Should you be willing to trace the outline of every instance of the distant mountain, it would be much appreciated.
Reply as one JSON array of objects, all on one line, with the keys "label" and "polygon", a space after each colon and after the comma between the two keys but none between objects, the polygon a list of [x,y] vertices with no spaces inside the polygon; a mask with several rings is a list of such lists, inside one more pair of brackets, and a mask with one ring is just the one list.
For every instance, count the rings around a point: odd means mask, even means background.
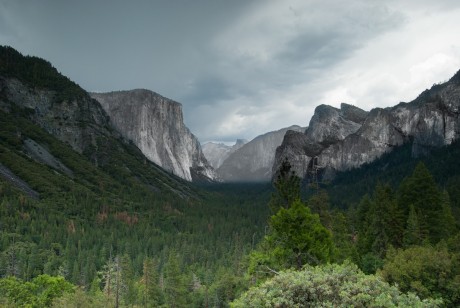
[{"label": "distant mountain", "polygon": [[416,157],[428,153],[431,149],[450,144],[460,136],[460,71],[446,83],[435,85],[429,90],[424,91],[420,96],[410,103],[402,103],[390,108],[376,108],[366,112],[354,106],[343,104],[340,110],[326,105],[318,106],[308,128],[305,133],[296,133],[286,134],[282,144],[276,151],[276,157],[273,169],[275,173],[284,159],[288,160],[297,174],[303,178],[318,171],[324,179],[332,179],[336,171],[343,171],[358,167],[365,163],[371,162],[382,155],[403,144],[412,142],[412,155]]},{"label": "distant mountain", "polygon": [[244,139],[237,139],[236,143],[231,146],[226,145],[222,143],[209,142],[202,145],[202,149],[204,154],[208,161],[214,169],[219,168],[226,159],[234,152],[240,148],[248,141]]},{"label": "distant mountain", "polygon": [[270,181],[272,174],[272,168],[275,157],[275,150],[281,143],[286,132],[291,130],[301,132],[306,129],[298,126],[290,126],[292,127],[285,128],[258,136],[244,145],[228,157],[217,170],[217,172],[220,178],[227,182],[257,182]]},{"label": "distant mountain", "polygon": [[136,89],[136,90],[105,93],[90,93],[91,97],[100,102],[105,111],[110,117],[110,122],[123,137],[133,142],[148,159],[170,172],[188,181],[208,180],[216,180],[216,175],[214,170],[205,158],[198,140],[184,124],[181,104],[148,90]]}]

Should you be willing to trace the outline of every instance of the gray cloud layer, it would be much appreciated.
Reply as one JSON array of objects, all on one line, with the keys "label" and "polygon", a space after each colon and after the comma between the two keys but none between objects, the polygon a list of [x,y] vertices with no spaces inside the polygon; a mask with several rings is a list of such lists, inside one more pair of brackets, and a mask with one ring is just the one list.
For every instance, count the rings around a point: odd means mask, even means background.
[{"label": "gray cloud layer", "polygon": [[179,1],[60,1],[56,0],[30,1],[0,0],[0,43],[10,45],[24,53],[40,56],[50,61],[62,72],[90,91],[106,91],[136,88],[147,88],[183,103],[187,126],[203,141],[213,140],[230,141],[240,137],[250,139],[259,134],[293,124],[306,125],[316,105],[323,103],[338,104],[345,100],[364,108],[397,103],[399,99],[408,99],[440,78],[446,78],[458,69],[460,52],[458,43],[460,14],[458,1],[369,1],[361,0],[339,1],[300,0],[278,1],[217,1],[213,0]]}]

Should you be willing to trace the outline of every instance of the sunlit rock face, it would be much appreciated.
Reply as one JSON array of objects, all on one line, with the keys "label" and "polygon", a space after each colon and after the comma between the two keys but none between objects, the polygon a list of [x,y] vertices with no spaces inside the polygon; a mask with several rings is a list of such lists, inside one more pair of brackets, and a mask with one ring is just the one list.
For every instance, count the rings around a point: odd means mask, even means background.
[{"label": "sunlit rock face", "polygon": [[231,146],[223,143],[208,142],[202,145],[202,150],[207,160],[211,165],[215,169],[219,168],[226,159],[233,153],[247,143],[247,140],[243,139],[237,139],[235,144]]},{"label": "sunlit rock face", "polygon": [[219,177],[226,182],[259,182],[270,181],[272,174],[272,167],[274,163],[276,149],[282,142],[283,138],[287,131],[303,131],[306,129],[298,126],[293,126],[281,129],[277,131],[270,132],[259,136],[247,143],[230,155],[217,170]]},{"label": "sunlit rock face", "polygon": [[202,152],[200,144],[197,139],[184,124],[183,120],[182,105],[149,90],[137,89],[136,90],[105,93],[91,93],[91,96],[99,102],[110,117],[111,124],[127,139],[134,143],[148,159],[174,174],[189,181],[206,180],[216,180],[215,170],[210,166]]},{"label": "sunlit rock face", "polygon": [[413,141],[412,152],[413,156],[423,155],[433,148],[447,145],[459,138],[460,130],[460,71],[451,80],[446,83],[434,86],[429,90],[424,91],[417,99],[409,103],[402,103],[390,108],[374,108],[369,113],[348,104],[342,104],[340,109],[324,105],[318,106],[305,133],[287,133],[282,144],[277,148],[273,171],[275,174],[284,159],[288,160],[299,177],[306,177],[315,166],[325,171],[323,176],[331,178],[335,171],[341,171],[357,167],[374,160],[395,147],[409,141]]}]

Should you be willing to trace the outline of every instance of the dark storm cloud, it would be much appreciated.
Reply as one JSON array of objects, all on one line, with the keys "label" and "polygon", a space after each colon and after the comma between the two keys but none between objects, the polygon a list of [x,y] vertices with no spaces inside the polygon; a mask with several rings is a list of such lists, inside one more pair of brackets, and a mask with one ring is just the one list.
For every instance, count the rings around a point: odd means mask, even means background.
[{"label": "dark storm cloud", "polygon": [[383,32],[398,28],[404,21],[404,16],[395,12],[390,12],[385,6],[372,6],[360,7],[353,10],[349,8],[345,10],[343,14],[339,14],[332,16],[328,13],[321,15],[321,12],[316,13],[318,16],[311,21],[303,24],[303,31],[299,31],[299,34],[286,43],[285,48],[276,56],[280,63],[291,66],[302,64],[307,68],[318,69],[323,69],[333,65],[344,58],[350,55],[357,49],[366,44],[371,37],[376,36]]},{"label": "dark storm cloud", "polygon": [[[393,41],[385,41],[389,34],[407,31],[406,41],[415,37],[424,38],[426,33],[423,22],[438,14],[451,14],[459,7],[458,1],[395,0],[381,1],[356,0],[344,1],[295,0],[277,1],[247,0],[233,1],[213,0],[131,1],[85,0],[73,1],[51,0],[0,0],[0,43],[10,45],[27,54],[36,55],[47,59],[62,72],[90,91],[106,91],[137,88],[147,88],[183,103],[185,122],[202,141],[211,140],[227,141],[236,137],[249,139],[267,131],[295,124],[306,125],[315,106],[326,98],[342,100],[354,97],[345,83],[353,76],[360,76],[359,71],[375,67],[376,59],[383,58],[394,49],[401,48]],[[377,45],[382,40],[387,43],[380,49],[364,52],[369,46]],[[392,82],[386,93],[398,87],[398,83]],[[447,36],[432,43],[439,44],[451,38]],[[359,61],[355,60],[356,54],[361,54]],[[378,101],[382,97],[370,96]],[[380,67],[380,75],[385,70]],[[407,42],[398,42],[402,46]]]},{"label": "dark storm cloud", "polygon": [[[192,96],[184,96],[184,101],[194,105],[209,104],[209,100],[199,100],[212,94],[215,103],[227,100],[227,107],[219,118],[211,107],[196,113],[191,112],[188,121],[192,127],[197,127],[197,133],[210,139],[218,139],[223,132],[216,130],[225,117],[232,113],[238,119],[251,114],[245,107],[249,102],[255,112],[263,113],[269,99],[264,93],[273,91],[284,92],[292,91],[293,87],[311,82],[320,78],[336,64],[350,56],[358,49],[365,45],[370,38],[399,27],[404,23],[404,16],[381,5],[368,5],[362,1],[354,5],[346,4],[334,6],[333,11],[328,4],[312,1],[307,5],[299,1],[301,7],[295,8],[278,4],[279,8],[286,10],[286,15],[280,16],[255,12],[254,23],[251,18],[240,20],[240,24],[221,36],[218,43],[224,64],[211,73],[215,75],[222,74],[220,79],[226,81],[210,87],[204,86],[195,88]],[[247,136],[253,127],[236,132]],[[277,31],[288,31],[286,36],[277,37]],[[280,98],[279,109],[283,108],[283,102]],[[206,115],[206,125],[201,119]],[[237,120],[234,126],[241,127]],[[250,41],[252,37],[256,38],[254,42]],[[232,89],[228,98],[228,89]],[[217,93],[225,93],[222,97]],[[209,78],[199,76],[205,80]],[[268,8],[263,7],[262,12]],[[312,13],[311,6],[315,9]]]},{"label": "dark storm cloud", "polygon": [[0,38],[3,37],[8,37],[15,36],[17,35],[14,30],[10,25],[7,15],[5,13],[5,5],[0,3]]}]

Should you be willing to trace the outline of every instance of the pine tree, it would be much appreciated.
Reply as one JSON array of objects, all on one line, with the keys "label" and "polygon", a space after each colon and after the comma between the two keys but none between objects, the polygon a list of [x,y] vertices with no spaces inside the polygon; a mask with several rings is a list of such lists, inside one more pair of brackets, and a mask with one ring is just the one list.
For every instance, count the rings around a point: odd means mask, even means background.
[{"label": "pine tree", "polygon": [[358,205],[356,217],[357,244],[357,249],[360,254],[364,254],[370,251],[371,249],[373,239],[371,235],[371,229],[370,227],[372,223],[374,215],[374,205],[370,197],[366,194],[361,200]]},{"label": "pine tree", "polygon": [[370,226],[370,234],[373,238],[372,245],[372,251],[378,256],[383,257],[389,246],[399,247],[402,245],[403,223],[402,216],[397,205],[391,189],[388,185],[383,185],[379,183],[375,190],[373,201],[374,205],[373,218],[372,224]]},{"label": "pine tree", "polygon": [[411,203],[419,214],[419,223],[422,230],[426,227],[427,229],[429,238],[432,243],[437,243],[443,236],[443,232],[439,228],[443,222],[442,198],[441,193],[436,184],[432,176],[423,163],[419,163],[410,177],[404,179],[399,188],[398,204],[404,211],[406,217],[408,217]]},{"label": "pine tree", "polygon": [[330,261],[333,256],[334,249],[331,232],[322,225],[317,214],[312,214],[309,208],[299,200],[295,200],[291,205],[289,209],[282,208],[274,215],[270,218],[271,234],[266,238],[280,259],[285,266],[300,269],[306,264],[318,264]]},{"label": "pine tree", "polygon": [[329,196],[326,190],[319,190],[316,194],[309,198],[307,205],[311,209],[312,213],[318,214],[320,218],[321,223],[327,228],[331,231],[332,225],[332,219],[331,215],[329,211]]},{"label": "pine tree", "polygon": [[117,256],[113,258],[110,258],[104,266],[100,273],[104,287],[104,293],[106,296],[108,302],[114,302],[114,306],[117,308],[119,307],[122,293],[125,287],[122,275],[122,268],[120,262],[120,258]]},{"label": "pine tree", "polygon": [[131,305],[135,303],[137,293],[134,283],[134,273],[132,264],[131,260],[127,254],[124,254],[120,259],[121,275],[122,283],[123,281],[121,292],[121,296],[123,297],[125,305]]},{"label": "pine tree", "polygon": [[407,247],[415,245],[421,245],[423,241],[423,237],[418,219],[418,216],[413,205],[410,205],[409,215],[407,221],[406,228],[404,231],[404,235],[403,246],[407,248]]},{"label": "pine tree", "polygon": [[144,307],[159,307],[162,303],[162,295],[161,290],[159,286],[159,278],[158,271],[157,267],[158,267],[157,263],[154,259],[150,258],[145,258],[143,262],[143,275],[141,281],[144,288],[143,301]]},{"label": "pine tree", "polygon": [[300,178],[291,170],[291,166],[288,160],[286,158],[282,163],[280,168],[276,179],[273,184],[276,190],[272,195],[269,205],[272,213],[276,213],[280,208],[288,208],[295,200],[300,199]]},{"label": "pine tree", "polygon": [[165,267],[165,287],[164,291],[166,299],[167,304],[171,307],[186,307],[186,286],[183,280],[180,270],[178,257],[176,251],[172,250],[169,255],[168,261]]},{"label": "pine tree", "polygon": [[455,219],[452,213],[451,206],[450,198],[448,193],[445,189],[442,193],[441,197],[442,211],[441,224],[439,225],[440,229],[439,232],[440,236],[442,239],[446,239],[450,237],[454,234],[456,230],[456,226]]}]

